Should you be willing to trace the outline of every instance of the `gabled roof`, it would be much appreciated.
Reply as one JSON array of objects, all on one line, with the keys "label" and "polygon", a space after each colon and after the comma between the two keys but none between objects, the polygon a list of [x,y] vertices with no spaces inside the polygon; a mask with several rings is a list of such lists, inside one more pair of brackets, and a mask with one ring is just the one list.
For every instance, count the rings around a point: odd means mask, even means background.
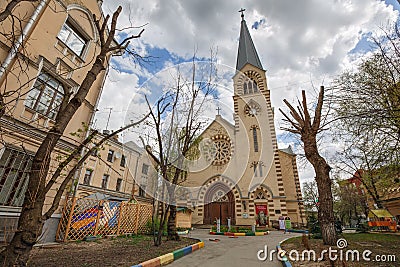
[{"label": "gabled roof", "polygon": [[236,70],[240,70],[248,63],[262,70],[263,70],[263,68],[261,62],[259,58],[253,42],[247,26],[246,22],[242,16],[240,35],[239,39],[239,43]]},{"label": "gabled roof", "polygon": [[289,144],[288,148],[280,149],[279,150],[285,153],[292,155],[296,155],[293,151],[290,145]]}]

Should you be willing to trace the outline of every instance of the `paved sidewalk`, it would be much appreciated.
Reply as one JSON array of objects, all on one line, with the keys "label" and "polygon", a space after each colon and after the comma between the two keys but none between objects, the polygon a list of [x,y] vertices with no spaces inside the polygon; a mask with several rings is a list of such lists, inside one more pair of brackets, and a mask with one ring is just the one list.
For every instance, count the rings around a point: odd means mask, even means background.
[{"label": "paved sidewalk", "polygon": [[[190,237],[197,238],[205,242],[205,247],[202,249],[175,261],[168,266],[174,267],[195,266],[203,266],[207,267],[222,266],[239,267],[266,266],[277,267],[283,265],[276,259],[276,255],[274,255],[275,260],[271,263],[268,259],[265,261],[259,261],[257,257],[257,253],[259,250],[263,250],[266,244],[268,247],[268,254],[272,249],[276,250],[276,245],[281,241],[290,237],[302,235],[296,233],[284,234],[283,232],[273,231],[268,235],[262,236],[246,236],[235,238],[230,238],[226,236],[208,235],[209,230],[203,229],[197,229],[191,232]],[[217,238],[221,240],[218,242],[213,242],[209,241],[209,238]]]}]

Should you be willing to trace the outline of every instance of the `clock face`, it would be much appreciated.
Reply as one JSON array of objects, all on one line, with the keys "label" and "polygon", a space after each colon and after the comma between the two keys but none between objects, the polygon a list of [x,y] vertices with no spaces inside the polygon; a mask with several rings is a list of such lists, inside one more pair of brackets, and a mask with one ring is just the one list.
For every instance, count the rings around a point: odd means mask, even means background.
[{"label": "clock face", "polygon": [[253,117],[257,115],[260,111],[260,107],[256,104],[254,103],[250,103],[246,105],[245,111],[246,115]]}]

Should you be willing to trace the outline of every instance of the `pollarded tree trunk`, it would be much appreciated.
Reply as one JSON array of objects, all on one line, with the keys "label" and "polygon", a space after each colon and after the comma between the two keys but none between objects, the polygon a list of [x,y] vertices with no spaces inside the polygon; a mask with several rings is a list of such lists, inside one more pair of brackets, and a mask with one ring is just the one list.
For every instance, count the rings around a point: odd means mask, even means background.
[{"label": "pollarded tree trunk", "polygon": [[318,189],[320,206],[318,212],[318,217],[321,228],[324,244],[331,245],[336,245],[337,236],[334,223],[333,200],[331,187],[330,172],[331,168],[323,157],[319,153],[317,143],[317,135],[323,128],[323,124],[321,127],[321,118],[324,95],[324,88],[322,85],[320,91],[318,98],[318,101],[313,120],[308,111],[305,91],[302,91],[302,101],[296,109],[285,99],[284,101],[290,110],[290,116],[281,110],[280,110],[292,128],[283,128],[283,129],[300,136],[304,146],[304,151],[307,159],[313,166],[316,176],[316,180]]},{"label": "pollarded tree trunk", "polygon": [[318,197],[320,205],[318,211],[318,218],[320,225],[324,244],[331,245],[336,245],[337,236],[334,223],[335,221],[333,209],[333,200],[331,186],[331,180],[329,175],[331,168],[324,158],[320,155],[317,148],[317,144],[315,136],[306,134],[301,138],[304,144],[304,149],[307,160],[313,165],[315,171],[316,177],[315,177],[317,184],[319,197]]}]

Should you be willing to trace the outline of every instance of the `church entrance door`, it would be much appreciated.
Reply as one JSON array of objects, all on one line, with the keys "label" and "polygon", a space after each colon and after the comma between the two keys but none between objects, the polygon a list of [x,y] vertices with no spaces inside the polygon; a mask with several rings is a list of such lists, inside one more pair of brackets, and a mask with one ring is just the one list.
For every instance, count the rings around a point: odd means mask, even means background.
[{"label": "church entrance door", "polygon": [[[231,225],[235,224],[234,199],[234,195],[230,190],[227,194],[222,190],[217,190],[212,196],[212,202],[205,205],[204,212],[204,217],[203,224],[213,224],[219,217],[221,220],[221,224],[226,225],[228,224],[228,218],[231,218]],[[209,191],[214,191],[213,189]]]}]

